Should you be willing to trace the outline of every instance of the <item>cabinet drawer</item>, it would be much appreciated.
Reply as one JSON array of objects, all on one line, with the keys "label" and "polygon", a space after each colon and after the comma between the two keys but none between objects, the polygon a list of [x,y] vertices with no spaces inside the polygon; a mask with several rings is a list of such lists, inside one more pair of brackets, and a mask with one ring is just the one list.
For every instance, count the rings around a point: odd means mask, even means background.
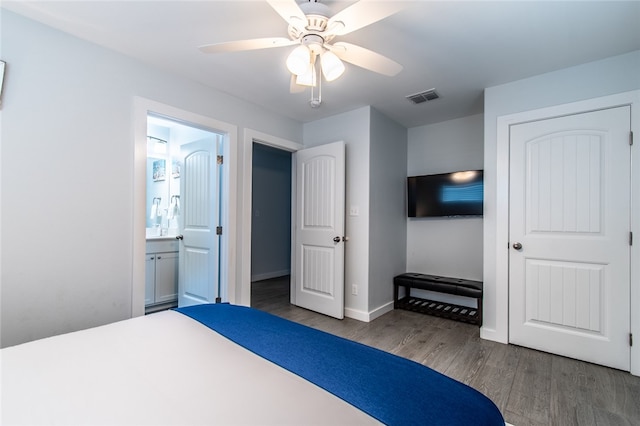
[{"label": "cabinet drawer", "polygon": [[151,240],[146,240],[146,253],[169,252],[177,252],[179,249],[179,241],[174,238],[173,239]]}]

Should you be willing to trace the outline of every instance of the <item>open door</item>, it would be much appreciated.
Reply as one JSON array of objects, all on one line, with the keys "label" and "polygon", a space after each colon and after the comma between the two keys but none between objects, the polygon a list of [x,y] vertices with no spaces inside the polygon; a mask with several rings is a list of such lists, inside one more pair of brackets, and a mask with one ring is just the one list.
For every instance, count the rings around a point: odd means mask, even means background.
[{"label": "open door", "polygon": [[219,140],[215,137],[182,145],[181,150],[182,165],[181,176],[181,199],[182,209],[180,217],[180,235],[176,238],[180,239],[178,298],[178,307],[207,303],[214,303],[219,296],[219,236],[216,232],[220,217],[220,189],[218,155]]},{"label": "open door", "polygon": [[344,318],[344,274],[345,180],[345,142],[337,142],[295,152],[296,176],[296,198],[294,262],[295,268],[295,305],[340,319]]}]

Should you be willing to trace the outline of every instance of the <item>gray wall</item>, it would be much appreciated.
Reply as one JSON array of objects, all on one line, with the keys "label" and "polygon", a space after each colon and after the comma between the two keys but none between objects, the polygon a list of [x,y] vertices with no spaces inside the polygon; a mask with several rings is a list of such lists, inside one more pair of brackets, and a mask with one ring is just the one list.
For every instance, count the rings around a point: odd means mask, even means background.
[{"label": "gray wall", "polygon": [[[302,140],[302,125],[290,119],[271,113],[226,94],[158,70],[129,58],[3,10],[1,18],[2,58],[8,64],[4,84],[2,112],[1,205],[2,286],[1,291],[1,346],[8,346],[35,339],[121,320],[131,316],[132,308],[134,156],[133,113],[134,96],[139,96],[239,126],[240,136],[245,127],[290,140]],[[236,206],[230,206],[230,213],[237,215]],[[242,175],[236,171],[240,189]]]},{"label": "gray wall", "polygon": [[292,180],[291,153],[256,143],[253,143],[252,203],[251,270],[252,281],[267,279],[290,274],[291,240],[291,184]]},{"label": "gray wall", "polygon": [[405,272],[406,258],[406,175],[407,153],[407,129],[372,108],[370,122],[371,133],[370,140],[370,177],[369,270],[369,312],[385,307],[393,298],[393,276]]},{"label": "gray wall", "polygon": [[[471,218],[409,218],[406,229],[407,239],[407,271],[478,280],[482,280],[483,219],[476,217]],[[409,129],[407,175],[410,176],[483,169],[483,115],[476,115],[448,121]]]},{"label": "gray wall", "polygon": [[[406,260],[406,218],[405,209],[406,148],[407,130],[371,107],[364,107],[358,109],[304,125],[304,144],[308,147],[341,140],[346,143],[346,235],[350,238],[346,245],[345,262],[345,315],[356,319],[370,320],[392,308],[393,276],[404,271]],[[358,294],[353,296],[351,289],[354,284],[358,286]],[[350,214],[351,208],[357,208],[359,213],[356,217]]]}]

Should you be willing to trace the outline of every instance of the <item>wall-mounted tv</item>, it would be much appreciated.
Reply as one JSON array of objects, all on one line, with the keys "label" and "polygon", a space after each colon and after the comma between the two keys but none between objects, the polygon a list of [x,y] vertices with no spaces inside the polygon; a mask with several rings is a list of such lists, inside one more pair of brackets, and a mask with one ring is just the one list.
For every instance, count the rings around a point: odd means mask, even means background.
[{"label": "wall-mounted tv", "polygon": [[483,170],[469,170],[449,173],[407,177],[408,211],[408,217],[443,217],[466,216],[483,216]]}]

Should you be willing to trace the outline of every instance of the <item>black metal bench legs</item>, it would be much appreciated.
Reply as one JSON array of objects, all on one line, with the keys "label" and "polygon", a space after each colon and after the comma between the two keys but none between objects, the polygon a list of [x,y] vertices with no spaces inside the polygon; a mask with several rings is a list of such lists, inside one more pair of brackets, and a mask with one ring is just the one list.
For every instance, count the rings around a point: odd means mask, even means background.
[{"label": "black metal bench legs", "polygon": [[[455,278],[414,273],[406,273],[394,277],[394,308],[409,310],[475,324],[482,326],[483,282]],[[477,302],[477,308],[472,308],[455,304],[435,301],[411,296],[411,288],[419,289],[460,296],[475,298]],[[399,300],[399,286],[405,287],[405,296]]]}]

